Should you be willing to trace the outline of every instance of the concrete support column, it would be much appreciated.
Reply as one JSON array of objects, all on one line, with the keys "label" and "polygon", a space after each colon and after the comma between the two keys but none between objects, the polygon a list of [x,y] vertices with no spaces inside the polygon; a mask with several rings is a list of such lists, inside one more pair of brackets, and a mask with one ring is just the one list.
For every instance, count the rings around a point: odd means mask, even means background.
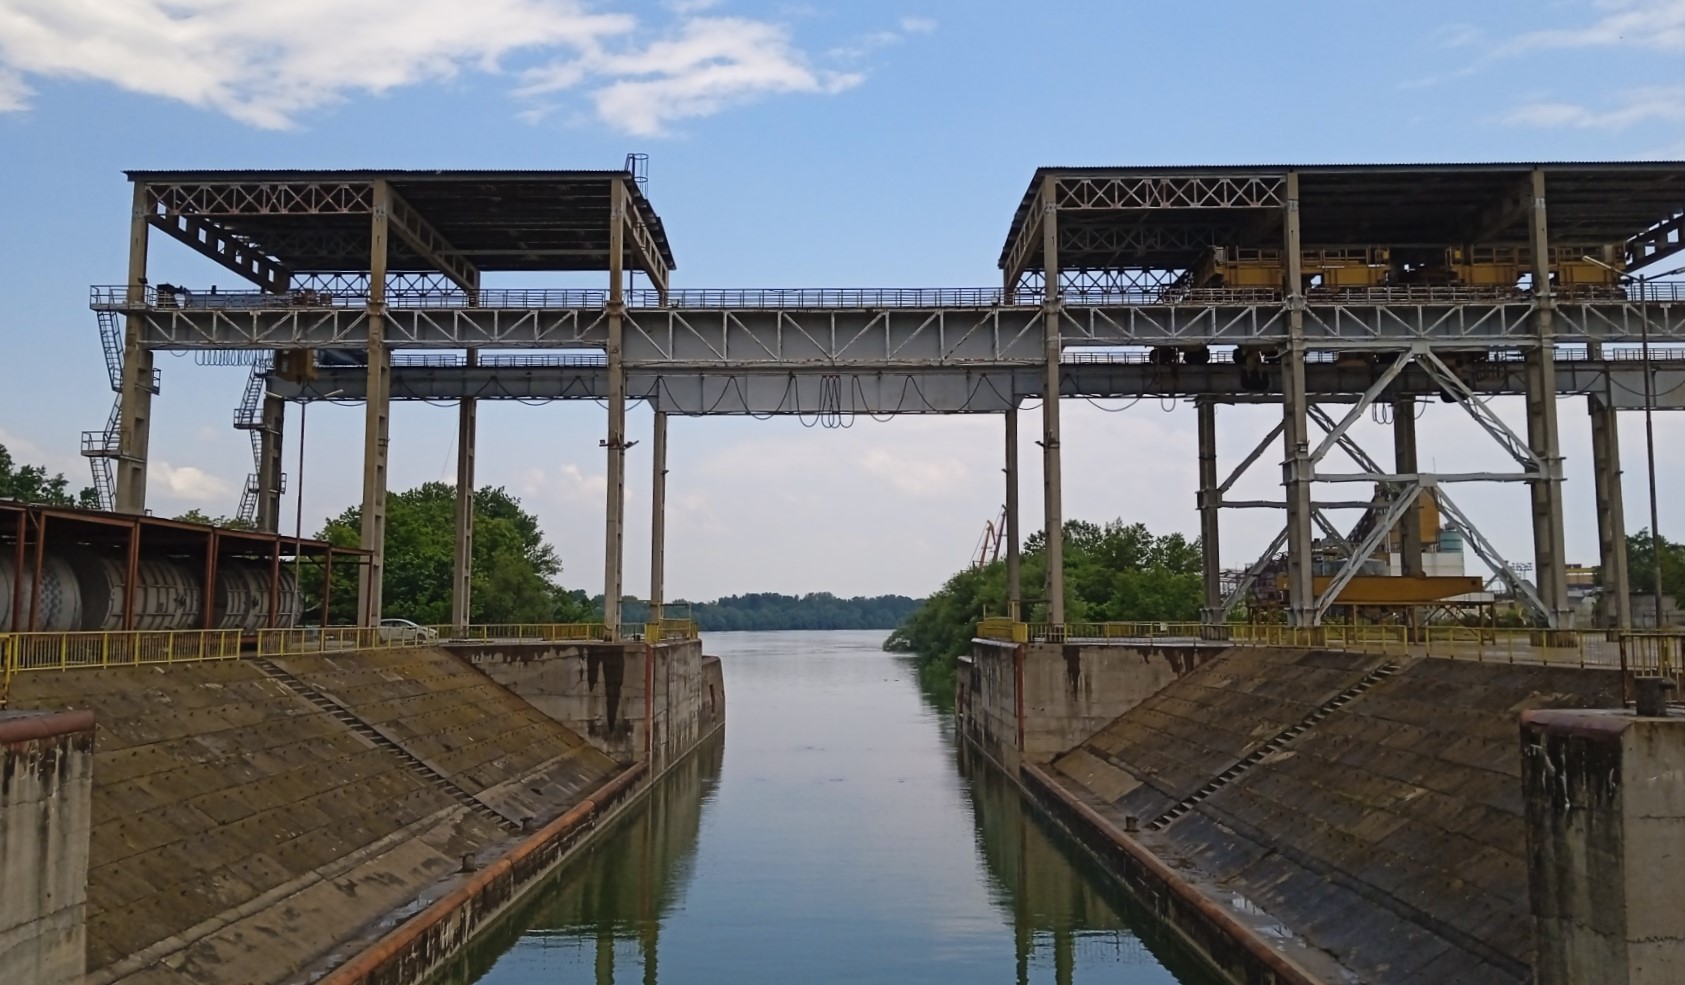
[{"label": "concrete support column", "polygon": [[285,416],[285,399],[266,392],[263,400],[259,435],[258,492],[256,520],[259,531],[278,533],[280,520],[283,478],[282,460]]},{"label": "concrete support column", "polygon": [[608,419],[606,439],[603,443],[607,456],[604,556],[604,621],[611,639],[618,639],[623,581],[624,492],[626,384],[623,356],[624,281],[623,272],[627,200],[624,182],[617,180],[611,184],[611,201],[609,265],[610,282],[607,309],[607,339],[606,356]]},{"label": "concrete support column", "polygon": [[[1415,475],[1419,473],[1419,463],[1416,421],[1416,404],[1413,398],[1405,397],[1394,401],[1392,406],[1395,472],[1402,475]],[[1419,500],[1414,506],[1405,512],[1399,524],[1400,573],[1407,577],[1421,577],[1425,575],[1423,535],[1421,520],[1421,504]],[[1430,495],[1429,491],[1423,491],[1422,496]]]},{"label": "concrete support column", "polygon": [[[141,346],[142,320],[125,315],[125,333],[120,396],[118,447],[119,456],[115,471],[114,507],[117,512],[143,514],[145,510],[152,390],[154,371],[153,352]],[[128,286],[130,297],[139,300],[147,285],[149,191],[145,184],[134,183],[130,231]]]},{"label": "concrete support column", "polygon": [[1544,467],[1541,477],[1530,482],[1537,591],[1548,612],[1551,628],[1572,629],[1574,620],[1567,593],[1564,523],[1562,501],[1563,464],[1558,427],[1554,350],[1554,302],[1550,285],[1549,243],[1544,171],[1535,170],[1532,175],[1532,192],[1529,219],[1535,328],[1542,342],[1528,353],[1526,365],[1528,443]]},{"label": "concrete support column", "polygon": [[1282,358],[1285,462],[1282,470],[1286,497],[1289,619],[1294,626],[1309,626],[1316,623],[1313,565],[1312,477],[1315,468],[1310,456],[1308,405],[1305,370],[1307,348],[1304,331],[1304,307],[1302,268],[1302,231],[1299,204],[1299,178],[1297,172],[1289,172],[1286,179],[1287,204],[1284,219],[1285,292],[1289,334],[1288,347]]},{"label": "concrete support column", "polygon": [[665,509],[667,476],[668,414],[657,409],[654,414],[653,437],[652,496],[651,519],[650,621],[658,625],[663,618],[664,600],[665,533]]},{"label": "concrete support column", "polygon": [[372,553],[359,572],[359,611],[363,625],[376,625],[383,615],[384,540],[388,483],[388,461],[391,354],[385,343],[385,297],[391,188],[384,180],[375,182],[371,233],[370,274],[367,304],[368,325],[367,375],[360,546]]},{"label": "concrete support column", "polygon": [[1678,849],[1685,827],[1685,717],[1644,717],[1625,711],[1537,710],[1523,713],[1522,758],[1530,891],[1537,947],[1533,981],[1538,985],[1663,985],[1685,981],[1685,912],[1678,897],[1685,880],[1685,854]]},{"label": "concrete support column", "polygon": [[1605,626],[1626,629],[1632,626],[1630,579],[1627,564],[1627,546],[1617,410],[1608,402],[1594,395],[1587,397],[1591,421],[1592,461],[1593,465],[1599,548],[1603,592],[1600,604],[1601,619]]},{"label": "concrete support column", "polygon": [[1018,413],[1015,406],[1005,412],[1005,495],[1006,585],[1009,617],[1015,620],[1022,619],[1021,544],[1019,490],[1019,452]]},{"label": "concrete support column", "polygon": [[[453,563],[452,624],[459,629],[471,624],[472,588],[475,515],[477,423],[477,401],[471,397],[459,400],[458,449],[456,477],[455,530]],[[478,365],[478,352],[474,348],[465,351],[466,366]]]},{"label": "concrete support column", "polygon": [[1044,521],[1046,561],[1046,589],[1049,622],[1058,627],[1065,624],[1065,609],[1060,418],[1060,399],[1062,378],[1061,297],[1058,243],[1057,177],[1047,176],[1042,186],[1044,291],[1043,307],[1045,387],[1042,419],[1043,429]]},{"label": "concrete support column", "polygon": [[1196,400],[1198,443],[1198,485],[1197,502],[1200,518],[1200,539],[1202,554],[1203,603],[1200,620],[1208,626],[1223,622],[1222,603],[1220,549],[1220,505],[1222,496],[1219,485],[1216,439],[1216,403],[1208,397]]},{"label": "concrete support column", "polygon": [[39,713],[23,711],[0,716],[0,810],[0,859],[4,859],[4,894],[0,901],[0,982],[36,985],[83,985],[86,967],[86,905],[92,817],[92,758],[95,736],[92,712]]}]

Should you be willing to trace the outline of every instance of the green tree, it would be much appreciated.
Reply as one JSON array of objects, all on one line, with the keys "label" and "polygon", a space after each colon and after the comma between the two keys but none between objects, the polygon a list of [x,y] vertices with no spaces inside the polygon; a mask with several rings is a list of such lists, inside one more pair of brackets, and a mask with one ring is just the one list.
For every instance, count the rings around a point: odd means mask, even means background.
[{"label": "green tree", "polygon": [[[1084,521],[1070,521],[1064,526],[1067,621],[1189,621],[1197,619],[1202,597],[1200,545],[1176,533],[1156,537],[1142,524],[1125,524],[1119,519],[1103,526]],[[885,649],[914,655],[927,690],[939,697],[950,694],[957,656],[969,651],[977,622],[988,614],[1003,615],[1007,608],[1004,560],[980,568],[968,568],[958,573],[907,617],[885,643]],[[1045,535],[1037,531],[1025,541],[1021,582],[1027,595],[1036,595],[1045,578]],[[1045,605],[1036,605],[1023,614],[1027,619],[1045,618]]]},{"label": "green tree", "polygon": [[39,504],[90,509],[98,509],[97,492],[91,487],[85,487],[73,496],[69,491],[69,482],[62,473],[50,475],[43,466],[18,465],[9,451],[0,444],[0,497]]},{"label": "green tree", "polygon": [[1676,600],[1685,600],[1685,544],[1671,542],[1665,537],[1654,537],[1647,528],[1627,538],[1627,555],[1628,573],[1632,591],[1639,594],[1652,594],[1655,590],[1654,559],[1658,544],[1661,552],[1661,580],[1663,593]]},{"label": "green tree", "polygon": [[194,508],[174,518],[178,520],[188,522],[212,525],[223,528],[241,530],[256,530],[255,524],[235,517],[223,516],[212,517],[199,509]]},{"label": "green tree", "polygon": [[[519,500],[500,487],[475,491],[475,528],[470,618],[473,622],[498,624],[583,621],[591,617],[584,593],[564,589],[556,581],[562,570],[561,561],[545,539],[536,518],[521,508]],[[455,489],[449,484],[434,482],[388,497],[383,616],[407,618],[423,625],[450,622],[454,548]],[[335,565],[329,615],[334,624],[356,621],[357,574],[353,565]],[[327,522],[317,537],[339,546],[354,547],[360,543],[361,507],[351,507]],[[302,578],[307,610],[320,611],[320,579],[307,573]]]}]

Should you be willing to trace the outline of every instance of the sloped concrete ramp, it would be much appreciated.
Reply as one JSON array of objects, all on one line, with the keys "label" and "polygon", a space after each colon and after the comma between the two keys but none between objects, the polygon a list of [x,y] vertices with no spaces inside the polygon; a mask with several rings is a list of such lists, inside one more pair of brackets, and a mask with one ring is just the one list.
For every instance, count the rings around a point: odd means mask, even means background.
[{"label": "sloped concrete ramp", "polygon": [[[514,845],[522,835],[469,808],[386,744],[371,740],[248,661],[21,674],[13,682],[13,701],[35,708],[87,708],[97,716],[87,933],[89,985],[247,985],[306,980],[391,927],[392,914],[413,910],[461,882],[464,857],[487,860]],[[507,817],[551,822],[620,770],[568,729],[544,717],[458,659],[439,651],[409,649],[286,659],[286,669],[438,773]]]},{"label": "sloped concrete ramp", "polygon": [[[1132,817],[1140,833],[1127,835],[1192,880],[1216,884],[1255,904],[1363,981],[1387,985],[1526,983],[1533,957],[1521,784],[1519,716],[1527,708],[1611,707],[1620,701],[1617,672],[1572,668],[1419,660],[1377,679],[1266,755],[1223,778],[1234,763],[1382,665],[1380,656],[1237,648],[1171,685],[1054,762],[1046,775],[1123,837]],[[1187,812],[1155,832],[1149,825],[1171,806],[1216,781]]]}]

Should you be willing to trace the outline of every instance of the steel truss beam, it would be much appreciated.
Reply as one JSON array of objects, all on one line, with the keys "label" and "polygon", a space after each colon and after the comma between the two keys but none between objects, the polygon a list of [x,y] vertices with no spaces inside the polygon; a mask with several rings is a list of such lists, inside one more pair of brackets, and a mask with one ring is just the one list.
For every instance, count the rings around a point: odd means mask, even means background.
[{"label": "steel truss beam", "polygon": [[283,290],[289,285],[290,272],[278,261],[241,237],[229,233],[193,215],[178,214],[170,216],[148,216],[149,223],[202,255],[255,284],[263,290],[275,292]]},{"label": "steel truss beam", "polygon": [[[628,359],[649,362],[756,363],[831,359],[840,362],[885,359],[1018,361],[1032,358],[1042,311],[1024,307],[906,307],[808,308],[629,308]],[[99,288],[92,307],[141,317],[146,348],[305,347],[354,337],[364,313],[356,307],[300,307],[296,298],[226,298],[217,303],[201,295],[186,309],[130,303],[123,289]],[[1480,304],[1307,305],[1305,309],[1306,344],[1320,350],[1400,349],[1421,341],[1440,351],[1521,348],[1539,344],[1527,303]],[[1064,346],[1282,345],[1287,339],[1287,312],[1279,305],[1122,304],[1098,305],[1065,304],[1060,314]],[[406,308],[400,302],[390,309],[394,345],[457,348],[485,345],[536,347],[579,344],[576,338],[555,331],[557,324],[593,324],[603,316],[601,307],[554,307],[545,302],[473,308],[446,305]],[[1560,304],[1553,339],[1559,343],[1630,343],[1642,337],[1642,314],[1632,301]],[[1685,341],[1685,304],[1651,303],[1650,334],[1655,341]]]},{"label": "steel truss beam", "polygon": [[372,213],[374,206],[374,190],[371,182],[283,182],[250,183],[180,183],[148,185],[150,203],[156,213],[163,216],[186,214],[205,216],[297,215],[359,215]]},{"label": "steel truss beam", "polygon": [[1633,270],[1656,262],[1685,250],[1685,212],[1649,229],[1625,243],[1626,268]]},{"label": "steel truss beam", "polygon": [[[399,300],[435,298],[453,298],[457,304],[467,305],[467,298],[448,275],[436,272],[387,273],[385,295],[388,301]],[[368,296],[370,273],[355,271],[319,271],[294,275],[290,286],[293,290],[317,293],[330,297],[362,300]]]},{"label": "steel truss beam", "polygon": [[651,232],[643,221],[640,213],[634,208],[623,210],[621,214],[612,217],[610,221],[624,221],[625,241],[629,247],[635,261],[634,269],[643,271],[663,296],[668,292],[670,281],[670,272]]},{"label": "steel truss beam", "polygon": [[[662,378],[675,395],[688,386],[697,398],[666,408],[675,414],[777,414],[788,391],[786,381],[796,377],[801,413],[815,413],[821,405],[804,400],[813,385],[852,399],[861,393],[882,395],[882,399],[858,400],[851,407],[858,413],[992,413],[1005,411],[1012,401],[1041,399],[1046,388],[1038,367],[808,367],[798,368],[769,367],[747,370],[713,367],[632,369],[632,380]],[[399,355],[393,370],[393,399],[453,401],[465,398],[537,400],[602,399],[606,392],[601,354],[486,354],[480,367],[465,367],[456,355]],[[1214,397],[1226,403],[1279,401],[1279,394],[1243,394],[1241,369],[1227,364],[1167,369],[1147,363],[1066,362],[1061,368],[1061,393],[1067,398],[1109,399]],[[1624,393],[1630,400],[1615,407],[1640,407],[1643,388],[1640,366],[1629,360],[1558,363],[1557,383],[1559,395]],[[291,399],[314,399],[331,392],[348,401],[362,400],[366,375],[360,366],[321,366],[312,389],[272,380],[270,389]],[[1368,385],[1372,373],[1325,363],[1307,366],[1307,391],[1324,403],[1349,402]],[[1484,396],[1525,393],[1525,382],[1518,362],[1474,375],[1469,385]],[[1387,397],[1438,397],[1443,386],[1414,367],[1396,379]],[[1685,370],[1656,370],[1656,392],[1669,395],[1656,406],[1685,411]],[[1349,435],[1338,446],[1367,472],[1385,472]],[[1321,406],[1311,405],[1309,415],[1327,433],[1336,424]],[[1249,467],[1280,436],[1279,424],[1245,466]],[[633,382],[633,393],[647,394],[650,387]],[[1221,488],[1227,493],[1239,474]]]},{"label": "steel truss beam", "polygon": [[419,256],[448,278],[467,295],[470,304],[477,304],[480,279],[480,271],[462,255],[395,191],[388,191],[389,229]]},{"label": "steel truss beam", "polygon": [[1113,210],[1283,208],[1286,203],[1286,176],[1278,175],[1180,175],[1078,176],[1060,177],[1056,183],[1056,200],[1059,210]]}]

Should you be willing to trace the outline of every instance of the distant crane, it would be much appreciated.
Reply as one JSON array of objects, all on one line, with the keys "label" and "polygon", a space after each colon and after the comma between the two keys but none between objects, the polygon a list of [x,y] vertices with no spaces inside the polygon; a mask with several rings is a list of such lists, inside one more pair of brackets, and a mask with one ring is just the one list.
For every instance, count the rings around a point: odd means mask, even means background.
[{"label": "distant crane", "polygon": [[1006,528],[1006,512],[1004,506],[994,520],[987,522],[974,556],[974,568],[981,569],[999,559],[1002,550]]}]

